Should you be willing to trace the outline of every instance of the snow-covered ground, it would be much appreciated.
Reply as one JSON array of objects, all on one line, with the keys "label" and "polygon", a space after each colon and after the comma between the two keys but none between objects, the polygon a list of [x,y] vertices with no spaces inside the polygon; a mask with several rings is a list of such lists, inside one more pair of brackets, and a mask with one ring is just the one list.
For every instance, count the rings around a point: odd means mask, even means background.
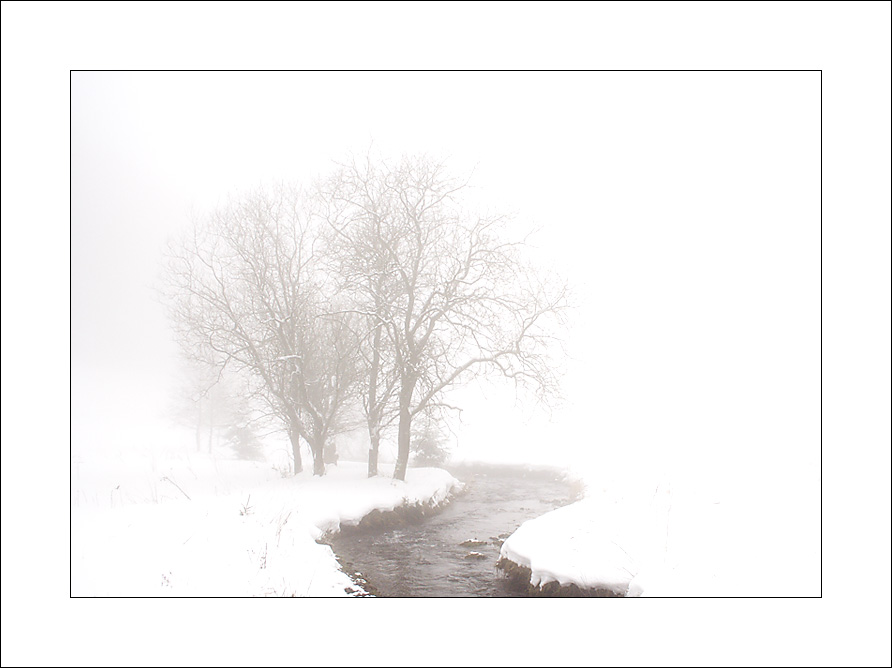
[{"label": "snow-covered ground", "polygon": [[182,453],[175,455],[119,455],[116,459],[72,457],[71,594],[76,596],[345,596],[355,586],[339,566],[330,548],[315,541],[325,533],[339,530],[340,526],[356,524],[370,512],[419,503],[441,504],[460,483],[442,469],[410,468],[405,483],[383,476],[367,479],[365,463],[342,462],[329,468],[325,477],[314,477],[308,472],[290,477],[266,462],[249,462]]},{"label": "snow-covered ground", "polygon": [[584,499],[524,523],[501,547],[501,556],[531,570],[531,585],[543,585],[555,581],[562,585],[608,589],[631,596],[820,596],[820,544],[802,539],[812,528],[804,511],[812,500],[784,503],[778,496],[756,486],[744,493],[734,488],[702,484],[680,476],[673,482],[669,476],[610,476],[606,478],[590,469],[581,475]]}]

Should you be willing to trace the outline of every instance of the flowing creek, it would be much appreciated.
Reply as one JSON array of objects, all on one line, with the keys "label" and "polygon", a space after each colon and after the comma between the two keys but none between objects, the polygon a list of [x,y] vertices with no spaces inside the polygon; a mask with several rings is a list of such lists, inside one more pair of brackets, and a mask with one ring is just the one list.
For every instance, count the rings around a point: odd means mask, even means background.
[{"label": "flowing creek", "polygon": [[496,567],[502,542],[524,522],[571,502],[569,486],[559,472],[551,470],[529,470],[509,467],[463,467],[449,468],[453,476],[465,483],[465,489],[455,496],[447,507],[417,522],[389,529],[346,529],[327,540],[350,575],[377,596],[414,597],[504,597],[525,595],[511,589]]}]

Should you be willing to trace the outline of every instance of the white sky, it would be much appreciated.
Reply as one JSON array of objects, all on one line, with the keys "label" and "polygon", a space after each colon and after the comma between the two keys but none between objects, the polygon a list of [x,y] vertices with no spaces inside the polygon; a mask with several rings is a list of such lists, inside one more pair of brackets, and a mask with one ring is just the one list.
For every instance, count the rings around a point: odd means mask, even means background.
[{"label": "white sky", "polygon": [[[685,656],[692,663],[749,655],[738,639],[742,626],[780,663],[852,661],[889,626],[889,3],[569,3],[421,7],[258,4],[176,5],[176,14],[138,3],[2,3],[3,225],[3,664],[13,635],[29,657],[45,639],[28,620],[65,632],[56,661],[116,662],[140,640],[140,614],[166,642],[146,656],[180,657],[198,632],[214,638],[236,618],[264,645],[220,643],[218,656],[245,662],[290,642],[296,626],[288,614],[249,619],[225,601],[176,616],[146,600],[128,609],[67,599],[67,443],[122,412],[156,416],[163,408],[169,346],[151,291],[160,244],[187,218],[190,206],[204,207],[259,180],[312,176],[331,158],[374,144],[384,152],[427,150],[450,155],[457,169],[476,163],[476,182],[493,198],[546,228],[554,255],[585,296],[573,337],[579,361],[569,385],[584,406],[562,429],[639,462],[671,452],[675,463],[696,460],[710,473],[739,481],[752,472],[754,496],[780,489],[813,510],[818,446],[823,445],[823,601],[662,602],[596,617],[616,650],[608,658]],[[116,67],[709,68],[823,68],[823,248],[815,237],[815,83],[809,74],[679,74],[77,75],[71,85],[71,202],[68,247],[67,155],[70,68]],[[485,614],[449,616],[469,640],[455,647],[486,647],[516,658],[491,607]],[[591,638],[591,608],[583,614],[538,621],[544,631]],[[65,289],[70,258],[71,410],[81,423],[67,424]],[[355,619],[392,643],[393,617]],[[314,626],[325,648],[337,643],[341,629]],[[531,618],[507,613],[514,636]],[[24,470],[46,472],[47,485],[32,485]],[[426,620],[438,618],[432,601],[416,604]],[[523,658],[544,658],[535,644],[523,643]],[[414,649],[432,636],[421,628]],[[567,658],[588,666],[589,653]]]}]

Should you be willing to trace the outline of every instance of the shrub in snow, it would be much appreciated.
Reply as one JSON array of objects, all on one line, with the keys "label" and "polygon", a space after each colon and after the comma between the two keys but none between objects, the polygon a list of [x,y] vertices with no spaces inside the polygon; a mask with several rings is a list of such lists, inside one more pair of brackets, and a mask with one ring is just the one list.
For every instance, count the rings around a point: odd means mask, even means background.
[{"label": "shrub in snow", "polygon": [[450,457],[450,448],[448,442],[433,422],[427,422],[420,433],[413,439],[411,446],[414,464],[418,466],[442,466]]},{"label": "shrub in snow", "polygon": [[238,425],[234,425],[226,429],[224,436],[225,440],[235,453],[239,459],[252,460],[260,460],[264,459],[263,451],[261,442],[253,430],[248,426]]}]

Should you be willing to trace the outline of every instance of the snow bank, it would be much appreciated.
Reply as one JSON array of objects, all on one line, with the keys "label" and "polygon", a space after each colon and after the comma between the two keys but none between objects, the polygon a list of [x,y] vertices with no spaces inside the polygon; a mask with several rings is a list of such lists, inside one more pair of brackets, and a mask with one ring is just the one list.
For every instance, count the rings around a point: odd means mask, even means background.
[{"label": "snow bank", "polygon": [[360,521],[368,512],[390,510],[403,505],[442,503],[460,483],[441,469],[410,469],[405,482],[382,477],[367,479],[365,464],[342,462],[321,478],[305,473],[287,478],[267,465],[194,457],[189,460],[154,462],[142,468],[136,459],[111,466],[76,459],[72,470],[71,594],[77,596],[345,596],[356,587],[341,570],[331,548],[316,542],[323,534]]},{"label": "snow bank", "polygon": [[820,541],[805,539],[813,512],[797,511],[798,506],[774,490],[763,487],[738,489],[717,485],[714,480],[701,481],[676,473],[673,477],[644,474],[639,469],[626,475],[583,473],[584,499],[525,523],[502,545],[501,556],[531,571],[530,581],[533,586],[555,582],[587,588],[605,588],[630,596],[791,596],[814,595],[815,579],[812,565],[820,563]]},{"label": "snow bank", "polygon": [[664,547],[665,536],[659,530],[667,513],[668,490],[657,485],[650,492],[650,498],[643,494],[635,498],[619,498],[612,496],[605,490],[595,491],[589,488],[584,499],[526,522],[502,544],[500,556],[531,570],[530,583],[534,586],[543,586],[551,582],[566,585],[574,584],[583,589],[608,589],[617,593],[626,594],[632,581],[640,570],[643,561]]}]

